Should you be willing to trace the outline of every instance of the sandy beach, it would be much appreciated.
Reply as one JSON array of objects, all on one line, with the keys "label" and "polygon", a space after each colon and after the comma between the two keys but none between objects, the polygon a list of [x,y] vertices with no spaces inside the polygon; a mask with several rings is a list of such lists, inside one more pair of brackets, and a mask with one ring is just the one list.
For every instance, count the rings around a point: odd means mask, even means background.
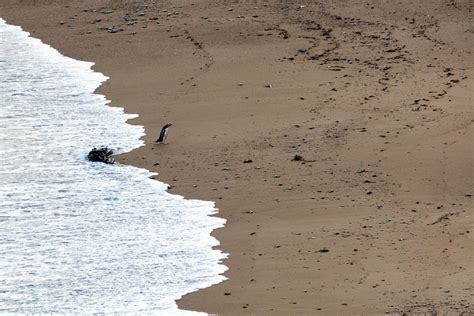
[{"label": "sandy beach", "polygon": [[[171,185],[170,192],[189,198],[215,201],[220,216],[228,220],[225,227],[214,232],[224,252],[228,253],[226,281],[183,297],[178,303],[180,308],[222,315],[397,315],[474,313],[474,22],[474,5],[471,0],[383,1],[209,1],[3,0],[0,5],[0,17],[24,29],[72,58],[96,62],[94,69],[111,78],[97,91],[111,100],[111,105],[124,107],[127,112],[140,114],[130,123],[146,126],[145,146],[119,157],[119,161],[160,173],[156,178]],[[168,122],[174,123],[166,145],[153,144],[162,126]]]}]

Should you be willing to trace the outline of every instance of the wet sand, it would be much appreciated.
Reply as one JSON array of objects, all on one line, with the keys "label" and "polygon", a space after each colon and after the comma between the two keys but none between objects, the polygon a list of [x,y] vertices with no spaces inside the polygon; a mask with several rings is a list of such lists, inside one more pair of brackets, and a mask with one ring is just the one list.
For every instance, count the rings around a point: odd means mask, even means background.
[{"label": "wet sand", "polygon": [[[0,16],[12,24],[17,24],[70,57],[96,62],[95,69],[111,78],[98,90],[115,104],[141,116],[130,122],[146,126],[146,146],[119,157],[119,161],[159,172],[158,179],[172,185],[170,192],[194,198],[216,201],[220,216],[229,220],[225,228],[215,231],[224,252],[229,252],[227,282],[187,295],[178,302],[181,308],[225,315],[255,314],[314,315],[421,314],[431,312],[474,313],[474,217],[474,109],[474,48],[473,5],[469,0],[420,2],[350,1],[188,1],[159,2],[147,1],[6,1],[0,3]],[[167,145],[153,145],[163,123],[174,122]]]}]

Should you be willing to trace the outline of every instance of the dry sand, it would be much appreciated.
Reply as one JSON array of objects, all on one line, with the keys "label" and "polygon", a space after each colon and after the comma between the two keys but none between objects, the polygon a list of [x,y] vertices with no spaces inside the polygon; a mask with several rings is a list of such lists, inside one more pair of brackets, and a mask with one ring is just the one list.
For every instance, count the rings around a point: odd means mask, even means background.
[{"label": "dry sand", "polygon": [[[229,224],[214,233],[229,254],[227,281],[184,297],[179,303],[181,308],[225,315],[254,314],[309,315],[410,314],[434,312],[474,313],[474,167],[474,43],[473,2],[469,0],[429,1],[238,1],[105,1],[3,0],[0,5],[0,16],[24,28],[70,57],[96,62],[95,69],[111,77],[98,91],[139,118],[131,122],[146,126],[146,146],[121,157],[120,161],[160,172],[159,179],[174,186],[170,191],[191,198],[214,200]],[[168,145],[153,145],[162,124],[173,121]],[[295,155],[303,156],[303,161],[292,161]]]}]

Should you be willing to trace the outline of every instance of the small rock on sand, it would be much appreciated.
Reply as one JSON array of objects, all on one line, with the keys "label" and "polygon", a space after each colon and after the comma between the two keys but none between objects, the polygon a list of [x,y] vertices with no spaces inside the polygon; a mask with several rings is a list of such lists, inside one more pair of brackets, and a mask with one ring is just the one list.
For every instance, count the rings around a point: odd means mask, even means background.
[{"label": "small rock on sand", "polygon": [[292,160],[293,161],[304,161],[304,158],[300,155],[295,154]]}]

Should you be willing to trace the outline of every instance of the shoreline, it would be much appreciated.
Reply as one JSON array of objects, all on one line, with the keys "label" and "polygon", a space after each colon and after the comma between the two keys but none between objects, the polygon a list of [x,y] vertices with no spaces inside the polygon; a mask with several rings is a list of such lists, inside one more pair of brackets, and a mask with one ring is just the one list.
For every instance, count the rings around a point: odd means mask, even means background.
[{"label": "shoreline", "polygon": [[[221,243],[220,250],[231,255],[223,264],[229,267],[227,281],[185,296],[178,302],[179,308],[223,314],[256,313],[342,314],[346,312],[368,314],[415,312],[431,308],[438,311],[473,310],[469,302],[474,293],[467,281],[473,276],[473,257],[463,255],[473,249],[472,192],[473,183],[472,108],[472,50],[468,47],[473,38],[468,26],[469,4],[462,3],[438,13],[439,5],[431,1],[417,8],[404,1],[397,7],[372,1],[370,7],[334,2],[332,8],[323,4],[302,6],[269,3],[255,8],[244,4],[216,5],[211,2],[191,3],[110,6],[110,2],[85,1],[81,3],[32,5],[12,1],[0,6],[5,21],[16,24],[69,57],[96,62],[93,68],[111,78],[97,91],[130,113],[137,113],[141,116],[128,122],[146,126],[145,146],[119,157],[118,161],[159,173],[160,181],[174,185],[169,193],[216,202],[220,217],[228,219],[225,227],[212,233]],[[167,146],[151,146],[163,123],[173,121]],[[304,161],[293,161],[294,155],[301,155]]]},{"label": "shoreline", "polygon": [[[108,101],[105,96],[96,92],[99,87],[110,78],[103,75],[102,73],[92,70],[93,63],[86,61],[73,59],[63,55],[58,51],[49,45],[45,44],[36,38],[24,31],[21,26],[6,23],[0,16],[0,34],[5,35],[6,41],[6,49],[7,53],[2,60],[8,65],[12,64],[12,55],[15,55],[11,47],[19,47],[27,47],[27,49],[21,51],[22,60],[26,65],[26,67],[19,66],[20,72],[25,71],[32,73],[32,77],[37,78],[36,76],[46,71],[52,71],[56,77],[62,78],[55,80],[51,79],[52,74],[48,74],[45,78],[47,83],[46,86],[50,88],[41,96],[44,100],[48,99],[48,102],[45,101],[37,104],[34,108],[28,102],[23,100],[23,103],[15,103],[15,98],[9,95],[6,95],[6,100],[12,100],[14,104],[18,104],[25,105],[27,112],[37,113],[40,117],[44,116],[45,110],[48,114],[49,121],[46,119],[41,120],[41,123],[31,130],[31,126],[18,128],[18,130],[35,132],[41,134],[48,131],[54,130],[53,134],[60,137],[62,136],[66,138],[60,138],[66,143],[62,144],[67,148],[81,152],[82,154],[76,152],[75,154],[63,156],[59,163],[59,168],[57,165],[55,170],[67,168],[69,170],[64,173],[66,178],[73,179],[75,175],[82,179],[76,179],[72,182],[77,184],[83,179],[91,176],[88,172],[88,168],[93,168],[95,173],[99,170],[94,167],[97,167],[102,171],[104,167],[108,169],[105,173],[101,174],[99,181],[104,178],[108,178],[108,180],[103,182],[104,184],[116,181],[122,183],[121,188],[128,188],[125,190],[121,190],[121,193],[129,194],[133,192],[130,196],[139,197],[134,199],[129,200],[124,204],[120,197],[121,194],[113,190],[103,190],[100,195],[95,188],[88,192],[86,199],[88,197],[105,207],[94,207],[94,209],[98,214],[95,212],[91,212],[92,215],[100,216],[99,214],[103,212],[106,213],[114,213],[114,215],[104,219],[112,227],[121,226],[114,220],[123,216],[120,211],[124,211],[130,216],[124,216],[123,223],[126,223],[127,228],[136,223],[133,223],[133,216],[142,216],[143,212],[148,212],[147,217],[147,222],[142,222],[137,225],[135,229],[130,229],[125,236],[121,236],[131,240],[133,234],[139,234],[145,229],[155,229],[155,233],[159,232],[163,229],[170,229],[169,225],[177,227],[181,226],[179,240],[173,239],[174,234],[166,235],[166,238],[158,238],[152,241],[153,236],[150,238],[150,235],[145,235],[151,239],[147,240],[143,239],[143,235],[138,237],[134,236],[135,240],[131,248],[142,248],[147,246],[151,248],[148,252],[141,252],[140,257],[134,256],[130,262],[127,262],[126,258],[120,257],[121,260],[124,265],[131,264],[135,264],[138,258],[138,260],[144,269],[140,273],[151,275],[150,270],[146,271],[147,261],[154,265],[157,263],[158,273],[156,267],[152,269],[155,274],[155,278],[142,279],[142,281],[148,283],[144,286],[150,288],[150,283],[157,281],[168,275],[170,270],[175,269],[173,276],[175,280],[170,280],[167,282],[159,283],[159,286],[151,287],[152,291],[148,294],[156,294],[151,297],[161,297],[164,293],[166,298],[148,302],[153,304],[154,307],[159,308],[161,307],[160,313],[170,313],[172,314],[189,312],[184,310],[179,310],[176,301],[182,298],[186,294],[191,293],[203,288],[209,287],[215,284],[222,282],[224,278],[222,275],[227,269],[227,267],[220,263],[224,260],[228,255],[214,249],[219,243],[215,238],[210,235],[213,230],[224,226],[224,220],[215,216],[218,212],[217,208],[215,206],[215,202],[211,201],[194,200],[186,199],[182,196],[167,192],[168,185],[162,182],[150,178],[155,175],[146,169],[134,167],[134,166],[126,164],[114,164],[115,160],[109,161],[95,162],[87,157],[87,154],[91,139],[101,142],[103,141],[110,144],[110,142],[115,144],[105,148],[113,148],[114,152],[116,150],[123,153],[123,155],[145,145],[140,141],[144,128],[141,126],[135,126],[125,123],[127,121],[131,118],[136,117],[136,115],[124,113],[123,108],[119,107],[117,112],[111,107],[107,105]],[[59,262],[60,260],[54,257],[54,255],[62,252],[67,253],[68,249],[66,248],[77,247],[73,241],[69,241],[78,236],[71,236],[70,231],[72,227],[72,231],[77,224],[81,224],[85,222],[94,221],[94,218],[89,217],[88,215],[82,215],[88,211],[88,209],[77,205],[77,201],[83,200],[84,197],[82,193],[87,191],[88,188],[86,183],[86,187],[76,195],[73,198],[72,195],[68,196],[68,200],[72,205],[76,204],[76,209],[71,211],[76,214],[73,216],[83,216],[83,220],[76,221],[74,225],[66,222],[62,228],[67,232],[61,236],[66,240],[70,240],[65,242],[68,246],[63,249],[57,250],[58,245],[54,243],[54,239],[50,245],[50,248],[48,252],[55,253],[50,256]],[[68,107],[68,110],[61,108],[63,101],[61,101],[54,99],[57,90],[60,89],[60,94],[65,94],[66,95],[67,102],[74,102],[70,100],[73,99],[78,103],[82,103],[81,96],[88,99],[94,109],[90,109],[92,108],[87,106],[86,113],[82,113],[82,105],[78,108],[74,108]],[[59,124],[59,126],[70,126],[71,122],[74,126],[75,120],[80,120],[87,124],[92,128],[82,131],[80,131],[73,136],[69,135],[69,138],[63,134],[69,133],[63,130],[59,127],[55,130],[56,126],[52,122],[61,122],[62,119],[64,124]],[[95,281],[99,279],[95,278],[88,278],[93,272],[84,273],[88,276],[81,275],[81,270],[74,266],[75,270],[74,276],[70,280],[67,275],[63,275],[64,279],[69,281],[74,280],[78,280],[89,279],[85,283],[81,283],[81,286],[89,287],[89,290],[93,285],[91,279]],[[116,231],[112,228],[104,235],[108,236],[106,240],[100,240],[101,244],[100,249],[106,249],[106,246],[109,246],[109,251],[110,251],[110,244],[113,244],[116,240],[124,231],[120,229]],[[48,85],[56,82],[61,79],[68,80],[72,79],[63,73],[67,73],[68,68],[73,70],[74,73],[77,77],[73,85],[63,86],[59,85],[57,89],[52,90]],[[35,234],[42,234],[32,228],[33,235],[28,237],[28,232],[24,232],[24,237],[21,231],[15,233],[15,225],[7,225],[6,228],[11,233],[6,235],[17,236],[18,239],[25,238],[31,238],[35,239]],[[95,261],[99,265],[90,264],[91,270],[100,270],[105,268],[99,264],[104,260],[114,256],[113,252],[103,252],[102,254],[100,251],[95,255],[102,260]],[[87,290],[81,289],[77,289],[78,292],[88,293],[81,296],[86,298],[85,303],[89,306],[98,299],[94,295],[94,291],[87,292]],[[160,250],[162,246],[168,246],[170,241],[168,240],[174,240],[173,249],[173,253],[178,255],[174,256],[171,254],[165,254]],[[7,94],[12,91],[11,85],[17,87],[12,83],[15,79],[13,73],[7,73],[6,81],[7,87]],[[61,305],[59,302],[62,297],[57,297],[57,301],[53,300],[59,305],[62,306],[63,310],[67,311],[70,306],[74,309],[74,302],[63,301]],[[52,308],[47,299],[43,302],[41,298],[36,298],[40,305],[36,304],[36,307],[40,306],[44,312],[48,310],[45,308]],[[192,250],[192,253],[187,255],[187,261],[179,258],[179,249],[183,249]],[[159,205],[163,203],[167,204],[172,208],[177,207],[173,213],[166,212],[167,207],[158,207],[153,204],[159,201]],[[110,200],[117,201],[120,207],[113,209],[107,208],[106,206]],[[55,115],[52,113],[48,112],[48,106],[59,106],[58,111],[61,114]],[[41,280],[35,284],[31,284],[31,293],[36,294],[38,285],[41,287]],[[192,214],[192,218],[184,220],[179,216],[183,214],[183,209],[187,213]],[[70,186],[67,184],[63,184],[61,188],[63,192],[70,191],[74,184]],[[20,275],[28,274],[28,269],[22,266],[18,267]],[[27,302],[26,305],[19,308],[19,310],[34,310],[35,306],[30,306]],[[6,110],[9,114],[7,117],[15,119],[15,115],[10,107],[7,106]],[[168,256],[167,262],[157,262],[156,258],[163,255]],[[7,291],[7,293],[19,293],[17,291],[21,291],[21,286],[12,287],[11,291]],[[115,243],[113,249],[119,252],[122,250],[125,254],[128,251],[119,248],[122,245]],[[18,310],[12,305],[5,305],[5,311],[13,311]],[[87,258],[88,253],[95,251],[93,246],[89,250],[89,252],[82,253],[79,257],[83,258]],[[47,203],[40,201],[41,206],[46,206],[50,204],[55,205],[58,209],[58,205],[51,200]],[[113,303],[109,305],[106,304],[102,305],[102,312],[108,313],[107,308],[114,305]],[[42,179],[42,184],[46,186],[54,186],[54,181],[50,183],[46,180]],[[121,301],[114,301],[118,311],[126,307],[120,305]],[[25,207],[29,207],[22,204],[13,198],[12,201],[21,208]],[[193,226],[199,227],[199,230],[194,230],[192,234],[186,233],[187,228],[192,231]],[[8,267],[8,261],[7,259],[6,276],[5,274],[7,284],[9,282]],[[71,267],[66,262],[63,271],[68,271]],[[48,282],[48,274],[41,276],[43,281]],[[17,281],[19,285],[23,282],[29,282],[20,277]],[[92,234],[96,233],[96,227],[92,225],[90,232]],[[186,273],[192,274],[193,279],[189,281],[187,279]],[[168,298],[165,294],[171,289],[173,289],[174,296],[168,294]],[[107,303],[109,303],[117,297],[107,297]],[[67,166],[71,163],[78,163],[82,167],[74,166]],[[140,210],[140,214],[133,214],[133,208]],[[192,262],[199,263],[201,264],[194,266],[200,268],[192,268]],[[15,300],[8,301],[9,297],[7,294],[6,298],[9,303],[16,304]],[[25,60],[25,55],[29,55],[32,56],[31,60]],[[133,289],[127,288],[129,294],[133,296]],[[74,118],[72,120],[68,120],[68,114],[72,114]],[[47,222],[48,215],[45,212],[43,220]],[[168,289],[162,290],[162,286],[166,284],[168,285]],[[159,226],[164,222],[168,223],[167,227]],[[54,95],[52,99],[46,98],[45,95]],[[175,289],[176,287],[181,288],[182,292],[181,294]],[[103,119],[108,119],[107,124],[103,125]],[[117,143],[117,131],[120,136],[120,139]],[[169,215],[161,216],[156,213],[163,213]],[[88,239],[89,241],[97,241],[92,237]],[[100,129],[101,134],[95,135],[95,133]],[[82,91],[82,94],[75,94],[76,91]],[[80,170],[72,173],[68,172],[71,170],[78,170]],[[31,146],[39,146],[33,143],[28,144]],[[87,310],[85,306],[82,306],[82,311]],[[43,124],[49,124],[48,128],[45,128]],[[17,126],[7,125],[7,131],[9,126],[14,128]],[[77,148],[69,148],[68,145],[75,146]],[[174,309],[168,307],[171,302]],[[115,167],[110,168],[106,165],[114,165]],[[124,280],[124,276],[118,278],[122,281]],[[86,133],[89,137],[81,137]],[[58,212],[53,216],[61,216]],[[54,142],[55,140],[53,136],[50,141]],[[43,265],[47,267],[48,263],[44,262]],[[3,187],[8,191],[8,185]],[[101,230],[105,230],[106,228],[100,226]],[[76,86],[82,87],[82,89],[77,89]],[[42,132],[38,132],[37,129],[42,129]],[[65,256],[64,260],[71,259]],[[33,68],[38,74],[33,73]],[[24,83],[29,87],[29,82]],[[94,88],[89,87],[93,83]],[[43,227],[48,225],[41,225],[38,227]],[[144,256],[144,254],[148,253],[148,257]],[[26,126],[31,123],[25,122]],[[48,149],[53,149],[56,147],[54,146]],[[13,262],[18,260],[10,259]],[[91,117],[90,113],[95,113]],[[75,145],[71,142],[75,140]],[[129,208],[131,212],[126,212]],[[183,266],[188,266],[188,268],[183,268]],[[69,291],[66,286],[65,291]],[[33,273],[30,269],[29,274]],[[30,134],[25,132],[21,134]],[[35,160],[34,155],[32,156],[34,161]],[[35,171],[31,171],[30,173],[35,173]],[[104,199],[98,202],[100,198]],[[26,88],[27,93],[30,91]],[[7,165],[10,163],[6,160]],[[55,268],[53,263],[52,269]],[[140,187],[137,191],[136,187]],[[133,204],[129,203],[133,200]],[[90,244],[94,246],[94,242]],[[154,253],[154,255],[150,255],[150,253]],[[21,262],[20,258],[17,262]],[[177,266],[182,268],[174,268]],[[137,277],[133,273],[131,275]],[[133,281],[133,277],[129,279]],[[126,282],[124,284],[131,285]],[[89,144],[84,146],[84,143]],[[77,277],[78,274],[82,277]],[[69,113],[62,113],[65,111]],[[37,174],[40,178],[42,177],[38,174]],[[140,180],[136,181],[138,177]],[[119,289],[116,293],[120,292]],[[15,40],[11,40],[12,37]],[[14,63],[18,65],[20,63]],[[39,72],[38,69],[42,69]],[[95,99],[92,102],[91,99]],[[196,237],[194,238],[188,238],[190,237]],[[122,291],[125,288],[121,288]],[[77,299],[75,303],[78,303]],[[90,184],[94,182],[89,182]],[[39,86],[41,86],[40,82]],[[6,210],[8,214],[8,210]]]}]

